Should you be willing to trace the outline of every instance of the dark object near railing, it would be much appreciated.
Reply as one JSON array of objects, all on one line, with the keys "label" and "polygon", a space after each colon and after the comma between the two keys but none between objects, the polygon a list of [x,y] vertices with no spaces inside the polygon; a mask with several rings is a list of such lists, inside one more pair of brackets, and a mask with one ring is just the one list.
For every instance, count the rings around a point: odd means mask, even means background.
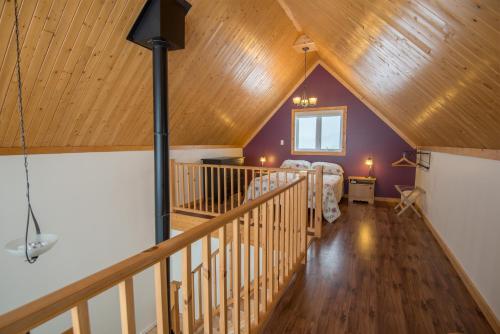
[{"label": "dark object near railing", "polygon": [[[224,176],[223,169],[219,169],[215,168],[213,169],[209,168],[207,171],[207,176],[208,180],[212,180],[212,169],[213,171],[213,180],[219,180],[220,185],[214,184],[213,194],[213,198],[214,202],[218,202],[219,197],[218,190],[220,189],[224,189]],[[228,165],[243,166],[245,157],[221,157],[219,158],[212,158],[202,159],[203,164],[218,165]],[[238,188],[237,184],[237,180],[238,174],[236,170],[233,170],[233,187],[227,193],[227,197],[222,194],[220,200],[222,201],[226,200],[232,196],[232,195],[237,194]],[[211,182],[207,182],[207,192],[206,192],[209,196],[209,201],[213,200],[212,199],[212,188]],[[231,172],[226,173],[226,184],[230,185]],[[244,177],[243,173],[240,173],[240,185],[243,185],[244,181]],[[240,189],[244,189],[241,186]],[[222,174],[219,176],[218,174]]]}]

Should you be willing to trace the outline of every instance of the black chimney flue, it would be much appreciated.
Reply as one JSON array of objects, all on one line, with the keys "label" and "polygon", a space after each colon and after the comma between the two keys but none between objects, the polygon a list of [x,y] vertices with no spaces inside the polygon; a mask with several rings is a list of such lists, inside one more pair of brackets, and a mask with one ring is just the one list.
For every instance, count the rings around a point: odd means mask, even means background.
[{"label": "black chimney flue", "polygon": [[[169,188],[169,153],[168,118],[168,50],[174,50],[183,49],[185,37],[185,17],[191,6],[186,0],[150,0],[146,3],[133,26],[127,38],[131,42],[152,50],[153,58],[153,92],[154,106],[153,110],[154,116],[154,153],[155,175],[155,235],[156,243],[170,239],[170,211]],[[167,260],[167,309],[170,310],[170,261]],[[168,312],[169,324],[171,324],[170,312]],[[168,333],[172,332],[170,327]]]}]

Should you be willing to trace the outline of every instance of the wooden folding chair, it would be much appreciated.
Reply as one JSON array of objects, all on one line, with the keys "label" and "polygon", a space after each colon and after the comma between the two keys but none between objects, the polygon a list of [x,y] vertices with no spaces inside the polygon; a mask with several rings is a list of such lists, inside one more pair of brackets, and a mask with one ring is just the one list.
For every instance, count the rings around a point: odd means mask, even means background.
[{"label": "wooden folding chair", "polygon": [[425,192],[422,188],[418,187],[409,186],[401,185],[395,185],[396,190],[401,194],[401,198],[399,203],[394,209],[398,217],[410,207],[417,215],[417,216],[421,218],[420,214],[414,205],[418,198],[423,194],[425,194]]}]

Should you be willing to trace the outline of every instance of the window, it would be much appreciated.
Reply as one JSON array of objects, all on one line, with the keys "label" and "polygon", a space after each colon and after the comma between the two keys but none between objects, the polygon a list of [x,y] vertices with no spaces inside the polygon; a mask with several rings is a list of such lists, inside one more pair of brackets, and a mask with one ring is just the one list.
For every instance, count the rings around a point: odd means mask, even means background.
[{"label": "window", "polygon": [[292,112],[292,154],[345,155],[346,106],[341,107],[316,108],[302,109],[294,109]]}]

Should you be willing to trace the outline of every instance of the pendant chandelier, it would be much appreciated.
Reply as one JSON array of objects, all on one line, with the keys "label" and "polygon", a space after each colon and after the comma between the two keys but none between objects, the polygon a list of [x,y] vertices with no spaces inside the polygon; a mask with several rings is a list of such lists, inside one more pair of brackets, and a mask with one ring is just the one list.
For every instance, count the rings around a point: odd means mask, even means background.
[{"label": "pendant chandelier", "polygon": [[303,107],[315,106],[317,104],[318,98],[316,97],[308,97],[307,94],[306,90],[307,88],[305,82],[307,75],[307,52],[309,51],[309,47],[305,47],[303,48],[304,54],[304,90],[301,96],[297,96],[293,97],[293,103],[298,106]]}]

